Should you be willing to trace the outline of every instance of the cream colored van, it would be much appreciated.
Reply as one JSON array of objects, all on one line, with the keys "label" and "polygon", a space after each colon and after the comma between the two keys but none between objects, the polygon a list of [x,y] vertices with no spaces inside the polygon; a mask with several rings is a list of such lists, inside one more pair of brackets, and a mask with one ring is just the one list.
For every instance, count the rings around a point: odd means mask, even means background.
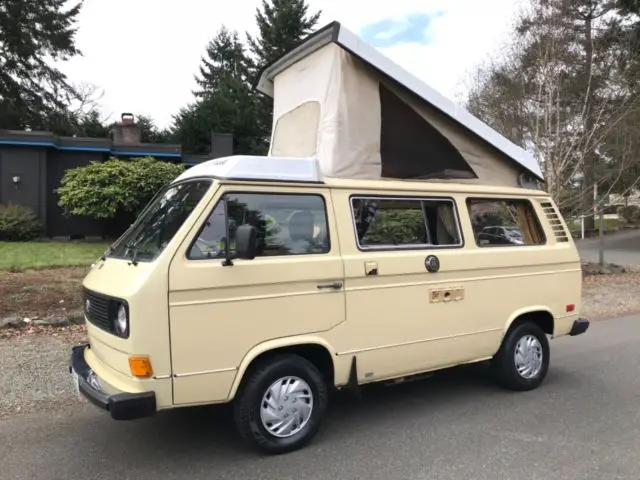
[{"label": "cream colored van", "polygon": [[590,322],[580,318],[581,268],[577,251],[553,200],[543,191],[458,184],[453,182],[340,180],[323,178],[313,159],[235,156],[206,162],[186,171],[155,198],[126,233],[97,261],[83,283],[89,343],[73,347],[70,369],[79,392],[118,420],[140,418],[173,408],[233,402],[238,431],[250,443],[270,453],[289,451],[309,443],[323,422],[332,391],[397,380],[456,365],[490,360],[498,382],[509,389],[524,391],[538,387],[546,376],[550,358],[548,337],[584,334]]}]

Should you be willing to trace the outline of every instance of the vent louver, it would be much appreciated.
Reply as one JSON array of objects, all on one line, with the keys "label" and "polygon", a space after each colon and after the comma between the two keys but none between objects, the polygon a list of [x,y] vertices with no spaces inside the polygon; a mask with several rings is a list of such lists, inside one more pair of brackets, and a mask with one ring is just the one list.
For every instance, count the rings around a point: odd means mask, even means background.
[{"label": "vent louver", "polygon": [[561,218],[551,202],[541,202],[541,205],[549,221],[551,226],[557,242],[568,242],[569,238],[567,233],[562,224]]}]

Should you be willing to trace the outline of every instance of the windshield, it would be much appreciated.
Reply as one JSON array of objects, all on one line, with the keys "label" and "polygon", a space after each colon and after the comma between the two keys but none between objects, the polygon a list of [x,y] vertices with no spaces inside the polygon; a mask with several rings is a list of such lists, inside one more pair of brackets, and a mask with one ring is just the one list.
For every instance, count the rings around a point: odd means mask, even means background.
[{"label": "windshield", "polygon": [[152,261],[163,251],[181,226],[209,189],[211,184],[211,180],[197,180],[169,186],[155,197],[134,223],[112,247],[107,256],[118,258],[129,258],[135,263],[139,261]]}]

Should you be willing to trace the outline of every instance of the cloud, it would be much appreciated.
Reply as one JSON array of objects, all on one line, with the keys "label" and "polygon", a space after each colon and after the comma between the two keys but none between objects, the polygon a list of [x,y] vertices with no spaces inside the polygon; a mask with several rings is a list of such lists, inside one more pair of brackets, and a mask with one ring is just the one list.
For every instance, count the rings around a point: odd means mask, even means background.
[{"label": "cloud", "polygon": [[[115,120],[123,112],[137,112],[150,115],[162,127],[170,124],[172,115],[193,99],[191,92],[195,87],[194,78],[207,42],[223,24],[242,33],[255,33],[255,11],[261,0],[246,0],[226,3],[222,9],[219,2],[207,0],[108,0],[85,0],[82,9],[77,40],[84,55],[61,65],[72,81],[94,83],[106,91],[101,101],[105,111]],[[396,62],[451,99],[461,90],[463,76],[503,41],[509,29],[509,22],[520,0],[394,0],[390,3],[386,0],[309,0],[310,11],[322,10],[321,25],[336,20],[374,45]]]},{"label": "cloud", "polygon": [[401,43],[428,43],[430,39],[429,31],[429,27],[433,20],[443,15],[445,12],[438,12],[435,14],[416,13],[409,15],[400,21],[390,19],[386,19],[366,26],[359,31],[360,35],[364,41],[376,47],[387,47]]}]

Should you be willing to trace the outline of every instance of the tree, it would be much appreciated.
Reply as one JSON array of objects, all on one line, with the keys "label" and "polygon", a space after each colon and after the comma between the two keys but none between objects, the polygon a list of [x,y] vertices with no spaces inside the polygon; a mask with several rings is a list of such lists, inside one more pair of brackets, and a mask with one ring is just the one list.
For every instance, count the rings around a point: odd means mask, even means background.
[{"label": "tree", "polygon": [[67,0],[1,0],[0,5],[0,128],[15,129],[29,128],[55,131],[66,128],[72,120],[67,108],[76,93],[62,72],[51,65],[50,60],[58,61],[67,59],[81,53],[75,46],[75,29],[74,25],[82,5],[81,1],[69,7]]},{"label": "tree", "polygon": [[[249,48],[252,55],[252,83],[256,82],[261,71],[267,66],[300,44],[302,40],[312,32],[317,24],[321,13],[309,14],[309,7],[306,0],[262,0],[262,7],[256,10],[256,20],[258,28],[258,35],[254,37],[247,33]],[[272,113],[273,105],[271,97],[259,96],[256,119],[261,133],[262,141],[266,146],[262,153],[266,153],[272,129]]]},{"label": "tree", "polygon": [[167,129],[159,129],[152,118],[143,114],[139,114],[135,116],[136,122],[141,134],[141,142],[146,143],[169,143],[173,141],[173,135],[171,131]]},{"label": "tree", "polygon": [[244,47],[238,38],[238,34],[223,26],[209,43],[200,68],[200,76],[195,78],[201,89],[195,93],[196,97],[195,102],[181,109],[174,117],[174,136],[182,143],[184,150],[196,153],[209,153],[212,132],[234,134],[234,151],[240,154],[260,154],[266,151],[269,139],[260,128],[257,119],[258,98],[251,86],[249,75],[251,62],[245,53]]},{"label": "tree", "polygon": [[214,91],[224,88],[226,82],[230,79],[237,79],[249,85],[250,79],[251,61],[245,53],[245,47],[239,39],[238,33],[222,26],[215,36],[208,44],[206,48],[206,55],[202,59],[199,69],[200,76],[196,76],[196,81],[200,89],[194,92],[197,98],[202,98]]},{"label": "tree", "polygon": [[[594,186],[600,194],[615,187],[636,159],[629,152],[629,144],[615,146],[616,136],[622,131],[628,132],[629,140],[634,136],[629,129],[640,105],[630,85],[637,85],[637,77],[623,60],[630,47],[626,37],[618,31],[623,19],[615,13],[613,0],[536,0],[531,10],[520,19],[506,55],[502,59],[487,64],[480,71],[470,94],[468,106],[471,111],[509,138],[533,151],[540,162],[544,171],[547,187],[566,214],[592,214]],[[587,229],[593,225],[593,217],[588,217]]]},{"label": "tree", "polygon": [[309,16],[309,7],[306,0],[262,0],[262,10],[256,9],[256,20],[258,28],[258,34],[255,38],[248,34],[247,35],[250,50],[254,57],[256,70],[259,71],[279,58],[297,46],[303,38],[312,33],[319,20],[321,11]]},{"label": "tree", "polygon": [[87,216],[97,219],[112,219],[119,215],[124,215],[132,219],[146,205],[157,192],[181,173],[184,169],[184,165],[155,160],[149,157],[129,160],[123,160],[112,158],[105,162],[95,162],[85,166],[67,170],[56,193],[59,197],[59,204],[67,215],[76,215]]}]

